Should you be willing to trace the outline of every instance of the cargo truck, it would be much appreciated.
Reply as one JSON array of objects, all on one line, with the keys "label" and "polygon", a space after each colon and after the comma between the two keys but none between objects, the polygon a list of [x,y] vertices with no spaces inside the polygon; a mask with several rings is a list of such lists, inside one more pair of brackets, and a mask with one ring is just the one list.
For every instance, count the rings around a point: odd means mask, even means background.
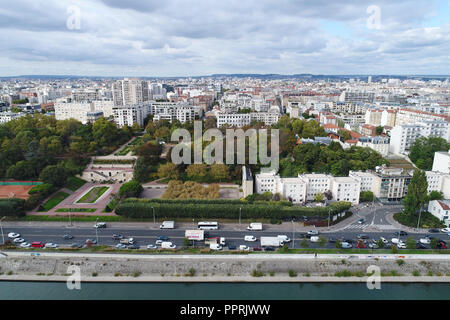
[{"label": "cargo truck", "polygon": [[160,225],[160,229],[174,229],[174,226],[175,222],[173,221],[165,221]]},{"label": "cargo truck", "polygon": [[213,237],[205,240],[205,244],[208,245],[215,244],[219,244],[223,246],[225,245],[226,241],[224,237]]},{"label": "cargo truck", "polygon": [[204,239],[204,231],[202,230],[186,230],[185,233],[185,238],[187,238],[189,240],[199,241],[203,241]]},{"label": "cargo truck", "polygon": [[123,238],[125,239],[121,239],[120,242],[121,244],[125,244],[129,245],[130,244],[134,244],[134,238]]},{"label": "cargo truck", "polygon": [[261,247],[280,247],[283,243],[281,239],[277,237],[261,237],[260,240],[261,243]]},{"label": "cargo truck", "polygon": [[247,230],[255,231],[259,231],[263,230],[263,228],[262,223],[251,223],[247,228]]},{"label": "cargo truck", "polygon": [[162,242],[161,244],[161,248],[164,249],[176,249],[176,245],[171,242]]}]

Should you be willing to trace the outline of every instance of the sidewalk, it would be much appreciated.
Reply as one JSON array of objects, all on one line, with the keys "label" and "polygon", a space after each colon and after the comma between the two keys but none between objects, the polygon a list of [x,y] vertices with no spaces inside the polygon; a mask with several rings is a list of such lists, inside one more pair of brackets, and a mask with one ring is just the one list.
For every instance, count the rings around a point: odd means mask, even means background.
[{"label": "sidewalk", "polygon": [[396,221],[393,217],[394,214],[392,212],[391,214],[387,214],[385,217],[387,221],[397,229],[400,230],[406,231],[409,233],[428,233],[428,229],[418,228],[420,229],[414,228],[413,228],[402,225]]}]

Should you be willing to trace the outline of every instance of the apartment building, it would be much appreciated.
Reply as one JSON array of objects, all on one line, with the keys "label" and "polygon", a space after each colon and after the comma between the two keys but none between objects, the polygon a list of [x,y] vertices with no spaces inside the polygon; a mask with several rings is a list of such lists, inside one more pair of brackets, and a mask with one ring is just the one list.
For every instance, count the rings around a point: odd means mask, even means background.
[{"label": "apartment building", "polygon": [[410,183],[412,176],[409,172],[404,172],[404,169],[390,168],[384,168],[376,172],[380,184],[379,193],[374,193],[376,197],[380,199],[380,201],[387,203],[398,203],[406,196],[409,183]]},{"label": "apartment building", "polygon": [[396,118],[397,112],[394,110],[383,110],[381,117],[381,123],[380,125],[384,127],[385,126],[394,127],[396,123]]},{"label": "apartment building", "polygon": [[434,200],[429,202],[428,208],[428,212],[429,212],[440,220],[444,222],[444,224],[448,227],[450,227],[450,200]]},{"label": "apartment building", "polygon": [[379,153],[384,157],[388,155],[389,154],[390,138],[385,136],[373,136],[369,137],[361,137],[358,139],[357,146],[363,147],[367,147]]},{"label": "apartment building", "polygon": [[121,106],[113,106],[113,114],[115,123],[120,127],[127,126],[132,126],[136,123],[142,127],[144,123],[144,119],[146,118],[149,113],[149,104],[142,103],[144,104],[127,105]]},{"label": "apartment building", "polygon": [[21,117],[26,115],[25,113],[21,113],[5,112],[0,112],[0,123],[5,123]]},{"label": "apartment building", "polygon": [[380,126],[382,121],[383,110],[377,109],[368,109],[365,114],[365,124],[371,125],[377,127],[375,126]]},{"label": "apartment building", "polygon": [[115,82],[112,86],[113,98],[115,106],[119,106],[136,105],[144,102],[149,101],[149,93],[148,82],[138,79],[132,79],[126,78],[123,80],[119,80]]},{"label": "apartment building", "polygon": [[363,124],[361,128],[361,134],[365,136],[376,136],[376,129],[377,127],[373,125],[369,124]]},{"label": "apartment building", "polygon": [[54,107],[55,111],[55,116],[56,120],[62,120],[75,119],[79,121],[84,124],[88,123],[88,113],[96,111],[95,110],[94,104],[90,102],[72,102],[69,98],[66,102],[61,103],[59,102],[55,103]]},{"label": "apartment building", "polygon": [[280,114],[276,112],[254,112],[245,114],[225,113],[220,112],[216,114],[217,122],[217,127],[220,127],[226,124],[233,127],[241,127],[249,125],[253,121],[257,121],[262,122],[267,125],[272,125],[278,122],[280,118]]},{"label": "apartment building", "polygon": [[374,92],[362,91],[349,91],[347,90],[342,93],[340,97],[340,101],[343,101],[347,103],[372,103],[374,102],[375,94]]},{"label": "apartment building", "polygon": [[417,110],[407,109],[399,109],[396,115],[396,120],[395,125],[415,124],[415,123],[423,121],[443,121],[450,122],[450,115],[440,114],[436,114]]},{"label": "apartment building", "polygon": [[360,184],[358,180],[353,178],[354,177],[333,177],[331,180],[331,191],[333,196],[333,200],[338,201],[345,201],[350,202],[353,204],[358,204],[360,195]]},{"label": "apartment building", "polygon": [[448,174],[450,174],[450,150],[447,152],[436,152],[434,158],[433,164],[432,171],[440,172]]}]

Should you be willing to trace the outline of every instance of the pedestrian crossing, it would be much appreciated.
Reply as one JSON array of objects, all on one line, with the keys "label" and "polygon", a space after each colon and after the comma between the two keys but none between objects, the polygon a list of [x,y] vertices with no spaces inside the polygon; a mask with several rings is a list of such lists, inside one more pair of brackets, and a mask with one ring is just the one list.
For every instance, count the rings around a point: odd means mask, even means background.
[{"label": "pedestrian crossing", "polygon": [[354,230],[359,230],[370,229],[389,230],[394,230],[395,228],[394,226],[390,225],[382,225],[358,224],[351,224],[353,225],[349,225],[343,228],[343,230],[353,229]]}]

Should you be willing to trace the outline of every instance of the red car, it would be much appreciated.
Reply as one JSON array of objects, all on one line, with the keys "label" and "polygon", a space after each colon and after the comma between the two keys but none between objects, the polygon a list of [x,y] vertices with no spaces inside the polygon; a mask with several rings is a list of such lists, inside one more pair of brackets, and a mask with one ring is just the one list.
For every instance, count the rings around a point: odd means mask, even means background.
[{"label": "red car", "polygon": [[258,247],[253,247],[253,251],[262,251],[262,248]]},{"label": "red car", "polygon": [[357,242],[356,246],[354,247],[359,248],[366,248],[366,244],[365,246],[364,242]]},{"label": "red car", "polygon": [[441,249],[447,249],[446,243],[445,242],[441,242],[438,244],[438,248]]},{"label": "red car", "polygon": [[31,247],[36,248],[41,248],[45,247],[45,243],[41,242],[32,242]]}]

